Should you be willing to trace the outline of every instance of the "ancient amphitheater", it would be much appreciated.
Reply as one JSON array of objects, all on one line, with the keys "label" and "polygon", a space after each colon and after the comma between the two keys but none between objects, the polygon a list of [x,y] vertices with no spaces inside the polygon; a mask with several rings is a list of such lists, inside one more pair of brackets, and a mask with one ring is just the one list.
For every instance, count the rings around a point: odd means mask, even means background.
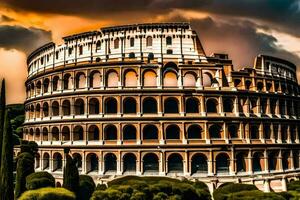
[{"label": "ancient amphitheater", "polygon": [[40,153],[36,156],[36,169],[49,171],[61,182],[64,159],[64,148],[70,148],[72,156],[77,158],[80,173],[92,176],[96,182],[104,182],[117,177],[126,175],[184,177],[191,179],[198,179],[207,183],[212,191],[221,184],[230,181],[256,184],[262,191],[286,190],[286,182],[298,178],[300,171],[299,159],[300,141],[300,108],[299,87],[296,76],[296,66],[288,61],[265,55],[256,56],[254,66],[235,71],[231,62],[226,54],[206,55],[197,34],[188,23],[160,23],[158,24],[140,24],[102,28],[97,31],[87,32],[65,37],[61,45],[50,43],[34,51],[28,58],[27,98],[25,102],[26,116],[24,127],[24,139],[37,141]]}]

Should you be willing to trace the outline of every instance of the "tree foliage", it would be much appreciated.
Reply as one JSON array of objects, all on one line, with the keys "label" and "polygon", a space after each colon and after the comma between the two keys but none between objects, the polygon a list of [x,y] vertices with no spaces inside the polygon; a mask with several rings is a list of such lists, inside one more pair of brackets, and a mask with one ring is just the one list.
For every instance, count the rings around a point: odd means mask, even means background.
[{"label": "tree foliage", "polygon": [[47,172],[43,171],[39,172],[36,172],[31,174],[26,177],[26,188],[29,190],[33,190],[45,187],[55,187],[55,180],[53,176]]},{"label": "tree foliage", "polygon": [[40,189],[27,191],[18,199],[21,200],[75,200],[75,196],[73,192],[66,190],[68,189],[60,188],[42,188]]},{"label": "tree foliage", "polygon": [[75,193],[78,192],[79,186],[79,174],[78,169],[76,165],[76,160],[72,158],[68,153],[66,156],[66,166],[64,167],[63,180],[63,187]]}]

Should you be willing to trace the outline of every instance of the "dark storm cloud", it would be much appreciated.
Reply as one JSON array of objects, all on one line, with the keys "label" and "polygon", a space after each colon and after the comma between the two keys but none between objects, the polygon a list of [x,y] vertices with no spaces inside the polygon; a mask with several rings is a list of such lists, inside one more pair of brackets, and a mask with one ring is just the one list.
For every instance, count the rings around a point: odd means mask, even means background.
[{"label": "dark storm cloud", "polygon": [[[248,17],[267,21],[275,27],[284,31],[289,32],[296,36],[300,37],[300,0],[88,0],[90,1],[82,0],[42,0],[2,0],[2,4],[15,9],[37,12],[44,13],[50,13],[87,16],[87,17],[96,16],[100,17],[118,14],[118,13],[137,12],[153,14],[158,13],[162,14],[174,8],[190,9],[209,12],[213,14],[218,14],[234,16]],[[128,17],[132,17],[130,14]]]},{"label": "dark storm cloud", "polygon": [[226,23],[222,22],[217,22],[210,18],[206,18],[204,19],[191,21],[192,26],[196,31],[208,55],[215,52],[218,53],[228,53],[230,58],[232,59],[235,65],[239,68],[239,66],[253,66],[254,58],[259,54],[266,54],[276,56],[284,59],[289,60],[300,66],[300,58],[292,53],[279,48],[276,44],[277,40],[276,38],[270,35],[263,33],[257,32],[257,25],[251,22],[243,20],[238,20]]},{"label": "dark storm cloud", "polygon": [[14,26],[2,25],[4,26],[0,26],[0,48],[9,49],[16,49],[24,52],[27,54],[29,53],[38,47],[50,41],[51,41],[51,32],[31,27],[32,28],[27,28],[19,26]]}]

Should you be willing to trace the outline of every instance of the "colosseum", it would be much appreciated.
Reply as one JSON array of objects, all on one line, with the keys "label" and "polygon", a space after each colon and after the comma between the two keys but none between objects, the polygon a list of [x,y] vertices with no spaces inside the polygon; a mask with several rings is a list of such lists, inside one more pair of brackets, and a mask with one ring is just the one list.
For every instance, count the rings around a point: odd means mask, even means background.
[{"label": "colosseum", "polygon": [[24,127],[24,139],[36,141],[40,145],[35,164],[36,171],[45,170],[51,172],[61,183],[64,164],[64,149],[69,148],[72,156],[78,160],[77,164],[81,174],[87,174],[93,177],[96,182],[106,182],[112,179],[126,175],[149,176],[164,176],[204,181],[212,191],[224,182],[237,182],[254,184],[264,191],[285,191],[287,182],[298,179],[300,172],[299,154],[300,146],[300,98],[295,65],[288,61],[265,55],[258,55],[255,59],[253,67],[246,67],[235,71],[232,62],[226,54],[218,54],[206,55],[198,36],[189,23],[149,23],[109,27],[64,37],[61,45],[49,43],[34,51],[28,58],[28,77],[25,84],[27,93],[25,104],[26,116]]}]

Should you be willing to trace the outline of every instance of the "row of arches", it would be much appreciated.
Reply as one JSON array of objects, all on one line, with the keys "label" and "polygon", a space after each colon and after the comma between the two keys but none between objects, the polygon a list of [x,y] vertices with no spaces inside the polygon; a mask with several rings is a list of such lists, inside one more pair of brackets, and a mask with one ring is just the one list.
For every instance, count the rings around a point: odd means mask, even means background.
[{"label": "row of arches", "polygon": [[[34,128],[25,129],[25,139],[39,141],[82,141],[80,140],[94,141],[105,140],[103,141],[116,140],[159,140],[163,139],[170,140],[174,139],[179,140],[186,139],[190,140],[217,139],[242,139],[246,138],[253,139],[273,139],[276,141],[280,141],[284,143],[298,141],[300,137],[299,126],[292,124],[269,124],[271,123],[258,124],[254,123],[246,124],[235,123],[233,122],[224,124],[220,123],[202,124],[194,123],[184,127],[175,123],[167,123],[162,126],[155,124],[145,124],[142,126],[135,124],[129,124],[123,125],[120,128],[114,124],[106,124],[102,126],[94,125],[89,125],[86,130],[82,125],[73,126],[72,130],[69,126],[63,126],[60,128],[55,126],[50,129],[46,127],[33,129]],[[242,129],[245,132],[241,132]]]},{"label": "row of arches", "polygon": [[[251,172],[258,173],[268,171],[268,172],[295,169],[299,169],[299,155],[298,151],[275,151],[264,152],[258,151],[251,153],[244,151],[240,151],[236,153],[234,158],[231,158],[228,153],[218,153],[214,159],[210,160],[205,153],[194,153],[187,161],[181,153],[170,153],[163,161],[157,153],[146,153],[142,156],[140,162],[136,153],[125,153],[119,161],[117,154],[107,152],[101,160],[96,153],[88,153],[83,160],[81,153],[73,153],[72,155],[76,160],[78,169],[87,173],[98,173],[99,171],[103,171],[103,173],[115,173],[118,171],[122,171],[122,173],[135,173],[141,167],[142,173],[157,173],[162,170],[161,167],[162,165],[166,166],[166,173],[183,173],[188,170],[190,175],[199,174],[207,174],[210,172],[217,174],[229,174],[230,172],[239,173],[247,173]],[[37,153],[35,167],[44,170],[50,169],[53,171],[61,171],[63,168],[63,159],[61,154],[56,152],[51,159],[49,153],[44,153],[42,159]],[[119,162],[123,168],[118,169]],[[52,167],[50,162],[52,159]],[[162,161],[165,164],[161,164]]]}]

